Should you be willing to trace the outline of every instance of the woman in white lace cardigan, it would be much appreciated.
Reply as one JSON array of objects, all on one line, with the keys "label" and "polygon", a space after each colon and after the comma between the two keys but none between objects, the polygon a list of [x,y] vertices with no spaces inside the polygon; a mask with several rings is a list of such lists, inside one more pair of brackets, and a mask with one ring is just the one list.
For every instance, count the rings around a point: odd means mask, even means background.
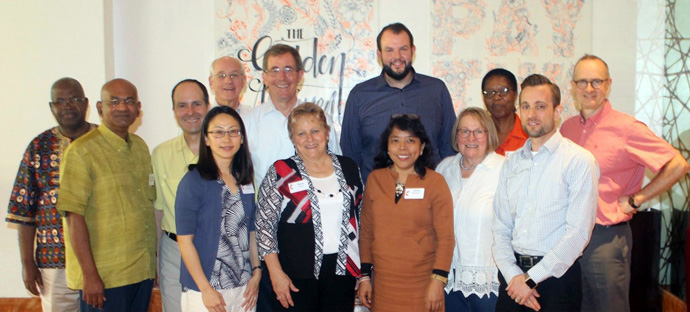
[{"label": "woman in white lace cardigan", "polygon": [[498,271],[493,259],[491,251],[492,242],[493,199],[498,183],[499,174],[505,158],[494,151],[498,145],[497,131],[489,114],[482,109],[473,107],[461,112],[454,126],[451,143],[458,154],[444,159],[435,170],[443,175],[453,195],[455,247],[447,284],[445,300],[446,311],[494,311],[498,293],[499,284],[497,275]]}]

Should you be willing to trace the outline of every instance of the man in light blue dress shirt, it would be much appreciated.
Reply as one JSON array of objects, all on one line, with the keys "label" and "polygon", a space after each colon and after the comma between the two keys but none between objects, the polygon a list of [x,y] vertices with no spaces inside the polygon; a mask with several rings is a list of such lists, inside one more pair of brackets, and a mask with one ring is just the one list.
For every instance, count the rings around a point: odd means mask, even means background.
[{"label": "man in light blue dress shirt", "polygon": [[579,311],[581,306],[580,266],[578,260],[590,238],[595,221],[598,193],[599,168],[591,153],[561,135],[556,128],[561,111],[559,88],[544,76],[535,74],[528,77],[522,83],[519,104],[519,111],[522,127],[530,137],[523,147],[508,157],[501,172],[494,202],[495,219],[493,229],[494,234],[493,255],[500,272],[499,279],[501,283],[496,311],[528,311],[528,309],[550,311]]}]

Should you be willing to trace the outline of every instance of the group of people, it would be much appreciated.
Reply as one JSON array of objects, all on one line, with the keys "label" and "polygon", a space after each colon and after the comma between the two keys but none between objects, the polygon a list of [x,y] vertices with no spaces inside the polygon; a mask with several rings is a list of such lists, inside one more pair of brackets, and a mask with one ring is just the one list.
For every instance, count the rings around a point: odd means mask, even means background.
[{"label": "group of people", "polygon": [[[7,222],[19,223],[19,240],[25,286],[32,294],[41,295],[44,311],[147,311],[156,278],[161,291],[164,311],[353,311],[356,299],[374,311],[628,311],[631,235],[628,222],[639,207],[670,187],[690,170],[688,163],[674,148],[632,117],[612,109],[607,97],[612,83],[605,61],[587,54],[576,63],[570,89],[581,113],[560,126],[560,88],[541,74],[529,75],[519,86],[514,75],[505,69],[490,70],[481,82],[485,109],[472,107],[455,114],[448,89],[441,80],[417,73],[412,66],[415,50],[413,35],[402,23],[385,26],[377,37],[377,55],[383,67],[381,75],[357,85],[347,99],[341,135],[336,133],[331,118],[317,104],[300,102],[296,91],[304,73],[298,50],[276,43],[264,54],[262,79],[269,96],[255,109],[240,104],[247,77],[240,61],[229,56],[214,60],[208,82],[218,105],[211,108],[208,91],[201,82],[187,78],[172,89],[172,111],[183,134],[156,147],[151,156],[143,139],[128,131],[142,110],[135,85],[120,78],[105,83],[96,106],[102,121],[99,126],[86,122],[85,114],[89,103],[79,82],[65,77],[52,84],[50,107],[59,125],[34,138],[25,152],[10,199]],[[649,184],[641,187],[646,167],[657,174]]]}]

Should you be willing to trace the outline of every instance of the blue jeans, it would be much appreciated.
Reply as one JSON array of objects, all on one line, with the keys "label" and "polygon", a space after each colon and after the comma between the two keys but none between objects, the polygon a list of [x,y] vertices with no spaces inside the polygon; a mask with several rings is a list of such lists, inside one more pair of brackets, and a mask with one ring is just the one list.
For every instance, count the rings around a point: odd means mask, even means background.
[{"label": "blue jeans", "polygon": [[480,312],[491,312],[495,311],[495,307],[497,300],[497,295],[490,293],[490,295],[479,298],[475,293],[467,297],[460,291],[453,291],[453,292],[445,294],[445,307],[447,312],[465,311]]}]

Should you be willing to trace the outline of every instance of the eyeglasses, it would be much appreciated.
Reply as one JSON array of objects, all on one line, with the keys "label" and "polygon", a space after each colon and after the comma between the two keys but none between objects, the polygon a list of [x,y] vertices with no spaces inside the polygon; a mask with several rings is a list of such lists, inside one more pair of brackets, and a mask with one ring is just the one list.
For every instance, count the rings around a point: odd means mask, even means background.
[{"label": "eyeglasses", "polygon": [[87,98],[83,97],[83,98],[74,97],[67,99],[59,98],[54,101],[50,102],[52,105],[59,106],[63,106],[67,104],[68,102],[72,104],[87,102]]},{"label": "eyeglasses", "polygon": [[584,79],[574,81],[578,89],[585,90],[587,87],[590,83],[593,89],[598,89],[602,87],[603,85],[607,80],[598,79],[594,79],[589,81]]},{"label": "eyeglasses", "polygon": [[241,133],[240,129],[233,129],[229,130],[219,130],[211,131],[207,132],[209,133],[215,138],[221,138],[225,137],[226,133],[229,137],[237,137],[241,135]]},{"label": "eyeglasses", "polygon": [[282,68],[276,67],[266,70],[264,70],[264,72],[273,77],[274,77],[278,76],[282,71],[286,76],[291,76],[295,75],[298,71],[298,70],[290,66]]},{"label": "eyeglasses", "polygon": [[470,133],[474,134],[474,137],[478,139],[484,138],[485,136],[488,131],[487,130],[479,129],[474,130],[464,129],[458,129],[457,133],[460,137],[464,138],[468,138],[470,135]]},{"label": "eyeglasses", "polygon": [[242,75],[243,74],[236,73],[232,73],[228,74],[222,72],[215,75],[216,78],[221,80],[226,78],[227,77],[228,77],[233,80],[235,80],[239,79]]},{"label": "eyeglasses", "polygon": [[390,116],[390,120],[402,118],[407,118],[411,120],[419,120],[420,118],[420,116],[415,114],[394,114]]},{"label": "eyeglasses", "polygon": [[138,102],[137,100],[129,98],[130,99],[118,99],[116,98],[109,101],[104,101],[102,102],[113,106],[119,106],[120,104],[124,104],[128,106],[133,106],[137,104]]},{"label": "eyeglasses", "polygon": [[487,98],[492,98],[497,94],[502,97],[505,97],[511,90],[507,87],[497,87],[496,89],[492,90],[483,90],[482,92],[484,97]]}]

